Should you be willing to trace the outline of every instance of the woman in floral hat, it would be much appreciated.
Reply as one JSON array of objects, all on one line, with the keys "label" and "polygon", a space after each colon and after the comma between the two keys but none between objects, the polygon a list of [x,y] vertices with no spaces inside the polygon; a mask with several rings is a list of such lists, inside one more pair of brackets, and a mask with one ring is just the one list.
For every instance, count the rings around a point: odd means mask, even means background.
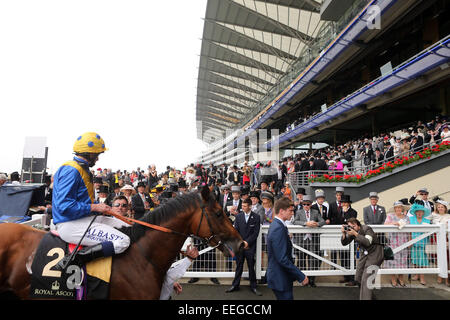
[{"label": "woman in floral hat", "polygon": [[[393,207],[388,212],[384,225],[394,225],[401,229],[405,224],[409,224],[409,219],[406,213],[406,206],[400,201],[396,201]],[[389,269],[392,268],[408,268],[408,252],[407,248],[394,255],[394,260],[386,260],[384,263],[384,267]],[[409,241],[409,234],[400,232],[394,232],[389,234],[388,238],[390,247],[394,249]],[[398,279],[398,284],[403,287],[406,286],[403,280],[403,274],[395,275],[394,273],[391,277],[391,283],[393,287],[397,287],[397,277]]]}]

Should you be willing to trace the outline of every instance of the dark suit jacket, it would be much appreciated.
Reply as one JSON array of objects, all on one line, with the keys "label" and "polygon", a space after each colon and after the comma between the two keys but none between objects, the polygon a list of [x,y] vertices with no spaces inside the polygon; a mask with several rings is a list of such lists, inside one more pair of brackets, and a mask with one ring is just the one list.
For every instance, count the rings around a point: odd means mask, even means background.
[{"label": "dark suit jacket", "polygon": [[281,291],[288,291],[292,290],[295,279],[301,283],[305,278],[305,275],[294,265],[294,261],[292,255],[292,243],[289,237],[288,229],[284,225],[279,219],[275,218],[274,219],[269,228],[267,238],[268,260],[268,265],[266,273],[268,287],[274,290]]},{"label": "dark suit jacket", "polygon": [[[138,219],[142,217],[145,213],[146,212],[145,207],[145,205],[140,196],[138,192],[137,195],[136,193],[132,198],[132,208],[135,214],[135,218]],[[149,194],[144,192],[144,196],[147,202],[149,202],[150,206],[150,207],[154,207],[154,204]]]},{"label": "dark suit jacket", "polygon": [[229,176],[228,174],[228,179],[231,183],[235,183],[236,184],[240,183],[242,179],[241,176],[242,175],[241,172],[237,171],[239,172],[230,172]]},{"label": "dark suit jacket", "polygon": [[[357,218],[357,213],[354,209],[350,207],[347,212],[343,213],[342,212],[336,216],[334,216],[332,222],[331,220],[331,224],[340,225],[345,224],[348,219],[354,217],[352,218]],[[331,209],[331,204],[330,207]]]},{"label": "dark suit jacket", "polygon": [[330,225],[342,224],[338,222],[338,217],[341,213],[341,212],[336,202],[337,201],[334,201],[330,203],[329,207],[329,211],[328,215],[330,218]]},{"label": "dark suit jacket", "polygon": [[[110,193],[107,198],[105,202],[107,205],[111,206],[113,201],[116,196],[116,194],[114,193]],[[123,195],[123,193],[121,192],[119,192],[119,195]]]},{"label": "dark suit jacket", "polygon": [[[225,206],[224,211],[229,217],[230,213],[231,212],[229,212],[227,207],[229,206],[233,206],[233,199],[231,196],[231,199],[227,201],[227,202]],[[242,205],[242,201],[243,200],[239,199],[239,203],[237,207],[237,212],[239,213],[241,211]]]},{"label": "dark suit jacket", "polygon": [[385,154],[385,159],[389,161],[390,160],[394,157],[394,150],[393,146],[390,146],[388,150]]},{"label": "dark suit jacket", "polygon": [[325,161],[326,160],[320,159],[315,159],[311,168],[311,170],[319,170],[321,171],[328,170],[328,167]]},{"label": "dark suit jacket", "polygon": [[241,236],[243,240],[247,242],[249,246],[246,250],[250,252],[256,252],[256,241],[258,237],[260,229],[260,219],[259,215],[254,212],[251,212],[247,223],[245,220],[245,213],[242,211],[237,214],[234,222],[234,226]]},{"label": "dark suit jacket", "polygon": [[[331,224],[331,220],[328,209],[325,205],[322,205],[322,217],[324,220],[328,220],[329,219]],[[320,213],[319,206],[317,203],[312,206],[311,205],[311,210],[315,210]]]},{"label": "dark suit jacket", "polygon": [[[414,204],[415,200],[416,200],[416,196],[414,194],[409,200],[410,203],[413,204]],[[428,202],[431,208],[431,212],[434,212],[434,206],[433,202],[429,201]]]}]

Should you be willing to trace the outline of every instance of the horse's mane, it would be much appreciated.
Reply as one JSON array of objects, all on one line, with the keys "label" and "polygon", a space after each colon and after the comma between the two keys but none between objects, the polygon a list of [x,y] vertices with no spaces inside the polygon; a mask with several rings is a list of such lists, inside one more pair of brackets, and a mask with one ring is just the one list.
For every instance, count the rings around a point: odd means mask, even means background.
[{"label": "horse's mane", "polygon": [[[178,195],[174,198],[169,199],[166,203],[147,213],[139,220],[150,224],[159,225],[174,218],[181,213],[183,213],[190,209],[198,207],[201,205],[201,201],[200,194],[196,192],[191,192],[180,195]],[[131,243],[138,241],[145,233],[149,228],[136,223],[130,227],[123,227],[118,230],[130,237]]]}]

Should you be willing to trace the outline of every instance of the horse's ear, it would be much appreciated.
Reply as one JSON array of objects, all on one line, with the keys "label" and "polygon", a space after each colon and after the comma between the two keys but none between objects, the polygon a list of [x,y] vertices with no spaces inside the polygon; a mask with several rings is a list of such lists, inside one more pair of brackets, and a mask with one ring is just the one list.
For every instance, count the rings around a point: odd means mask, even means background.
[{"label": "horse's ear", "polygon": [[209,201],[210,195],[210,191],[207,185],[206,185],[202,187],[201,191],[201,195],[204,201],[207,202]]}]

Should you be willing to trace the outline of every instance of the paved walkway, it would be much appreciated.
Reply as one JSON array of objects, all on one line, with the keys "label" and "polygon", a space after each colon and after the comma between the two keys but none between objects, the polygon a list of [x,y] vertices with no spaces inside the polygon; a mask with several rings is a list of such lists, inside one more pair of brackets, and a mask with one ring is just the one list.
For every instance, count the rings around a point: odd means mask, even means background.
[{"label": "paved walkway", "polygon": [[[191,284],[187,283],[188,279],[184,278],[180,281],[183,287],[183,293],[173,298],[176,300],[274,300],[275,297],[271,290],[265,285],[258,285],[258,289],[263,295],[258,297],[250,291],[249,282],[245,280],[241,280],[241,287],[239,291],[225,294],[225,290],[229,288],[231,284],[232,279],[219,279],[222,285],[215,285],[208,279],[200,279],[197,283]],[[394,288],[390,285],[389,276],[381,276],[381,289],[374,290],[374,294],[377,300],[450,300],[450,288],[442,284],[436,284],[436,275],[430,275],[425,277],[428,285],[424,287],[417,281],[407,282],[407,288]],[[347,287],[343,284],[338,283],[340,278],[334,277],[316,277],[317,288],[294,286],[294,300],[359,300],[359,287]]]}]

